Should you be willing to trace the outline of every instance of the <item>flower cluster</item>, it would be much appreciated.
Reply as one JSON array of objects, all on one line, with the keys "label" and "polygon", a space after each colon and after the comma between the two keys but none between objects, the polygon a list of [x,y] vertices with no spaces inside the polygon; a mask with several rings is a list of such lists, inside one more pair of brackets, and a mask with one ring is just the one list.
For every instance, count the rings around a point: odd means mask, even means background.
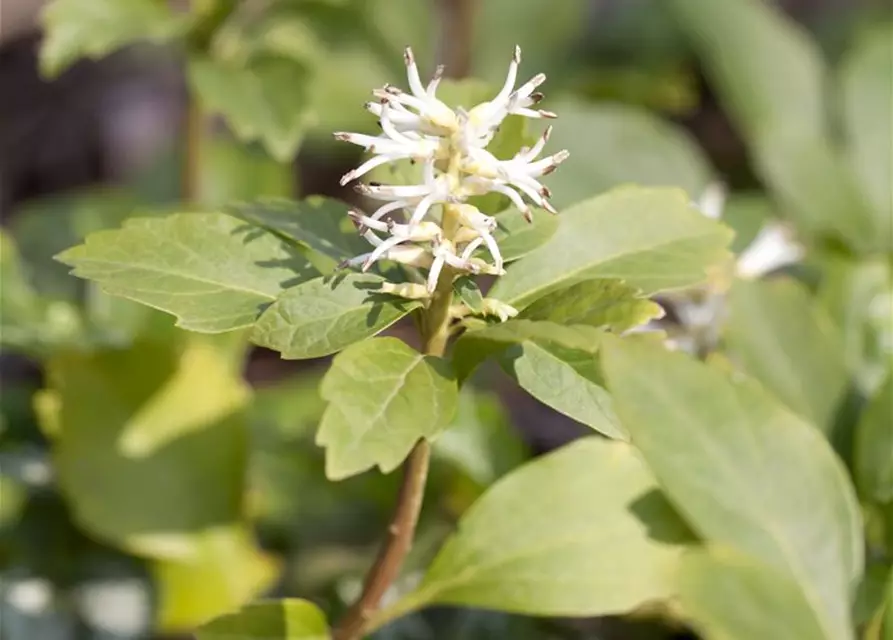
[{"label": "flower cluster", "polygon": [[[493,234],[497,221],[466,202],[468,198],[495,192],[506,196],[531,221],[531,204],[556,214],[548,199],[551,193],[538,179],[554,170],[568,155],[567,150],[539,159],[551,132],[549,127],[532,147],[522,149],[510,159],[498,159],[486,149],[504,119],[511,114],[532,118],[554,118],[556,114],[533,107],[544,97],[535,89],[546,80],[541,73],[515,89],[521,53],[516,46],[503,87],[495,97],[468,110],[449,107],[435,96],[444,68],[438,67],[428,85],[423,85],[411,48],[406,48],[404,57],[410,93],[388,85],[372,92],[376,99],[364,106],[378,118],[382,132],[378,136],[339,132],[334,137],[363,147],[373,156],[341,179],[342,186],[389,162],[408,160],[423,166],[421,184],[404,185],[358,184],[355,188],[360,193],[382,203],[370,216],[353,210],[350,214],[360,233],[374,249],[343,264],[366,270],[378,260],[386,259],[429,270],[424,294],[432,294],[445,267],[456,273],[503,274],[503,259]],[[482,246],[490,254],[490,263],[474,256]]]}]

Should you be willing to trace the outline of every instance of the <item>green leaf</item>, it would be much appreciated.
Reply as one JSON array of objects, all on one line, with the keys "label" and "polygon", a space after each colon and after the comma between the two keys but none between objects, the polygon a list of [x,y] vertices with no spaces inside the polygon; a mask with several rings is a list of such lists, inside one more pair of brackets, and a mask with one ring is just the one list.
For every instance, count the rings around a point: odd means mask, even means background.
[{"label": "green leaf", "polygon": [[157,590],[156,628],[162,633],[191,632],[197,625],[244,605],[272,587],[279,573],[279,563],[259,550],[247,528],[241,524],[227,527],[218,527],[194,536],[191,551],[185,555],[157,560],[149,567]]},{"label": "green leaf", "polygon": [[333,277],[320,277],[287,290],[277,301],[263,312],[253,328],[251,340],[258,345],[280,352],[285,359],[304,359],[320,357],[334,353],[380,332],[419,306],[419,303],[376,293],[385,279],[375,275],[350,272]]},{"label": "green leaf", "polygon": [[470,385],[461,390],[457,412],[450,427],[435,440],[432,449],[433,455],[461,471],[481,488],[486,487],[527,459],[528,454],[519,434],[515,430],[498,396],[474,390]]},{"label": "green leaf", "polygon": [[464,276],[454,280],[454,291],[460,301],[465,304],[472,313],[480,314],[484,311],[483,299],[483,295],[472,277],[468,276]]},{"label": "green leaf", "polygon": [[273,53],[252,56],[248,61],[220,60],[197,56],[190,59],[188,70],[190,82],[205,107],[223,115],[238,136],[247,141],[259,140],[276,160],[283,162],[293,159],[311,121],[310,92],[312,74],[309,67],[293,58]]},{"label": "green leaf", "polygon": [[891,249],[893,234],[893,200],[890,190],[890,181],[893,174],[893,67],[893,31],[888,25],[859,43],[848,56],[843,66],[840,79],[842,94],[843,123],[848,137],[848,156],[852,169],[874,211],[876,227],[881,239],[887,241],[886,248]]},{"label": "green leaf", "polygon": [[591,616],[625,612],[647,601],[671,595],[670,572],[684,544],[690,542],[690,534],[655,486],[651,475],[634,451],[627,444],[586,437],[529,463],[501,478],[461,519],[456,532],[441,549],[417,590],[381,616],[388,617],[437,603],[549,616]]},{"label": "green leaf", "polygon": [[601,362],[621,421],[656,477],[664,493],[705,541],[731,547],[786,574],[799,585],[829,638],[848,638],[851,627],[849,603],[863,568],[863,544],[861,520],[857,501],[842,464],[819,431],[782,407],[752,381],[739,379],[678,352],[672,353],[653,345],[605,336]]},{"label": "green leaf", "polygon": [[517,319],[464,334],[456,344],[453,360],[460,381],[464,380],[479,363],[494,355],[503,370],[537,400],[611,438],[626,439],[625,432],[613,411],[611,398],[605,390],[596,356],[602,333],[590,326],[564,326],[550,322]]},{"label": "green leaf", "polygon": [[706,270],[724,259],[731,234],[727,228],[706,218],[695,210],[683,192],[678,189],[625,187],[579,203],[562,213],[558,230],[547,242],[507,269],[507,273],[496,283],[489,295],[517,307],[522,307],[556,289],[590,278],[617,278],[626,280],[629,285],[642,289],[644,294],[696,284],[706,279]]},{"label": "green leaf", "polygon": [[496,214],[497,228],[493,233],[494,238],[498,243],[504,262],[512,262],[528,254],[549,240],[559,227],[559,218],[547,212],[537,210],[533,211],[533,222],[528,222],[519,210],[512,208]]},{"label": "green leaf", "polygon": [[227,139],[208,137],[203,138],[199,171],[198,199],[206,208],[223,207],[233,202],[261,197],[289,197],[292,193],[292,176],[293,168],[288,164],[276,161],[258,148]]},{"label": "green leaf", "polygon": [[328,640],[330,636],[325,616],[316,605],[306,600],[294,599],[284,599],[272,601],[262,601],[250,604],[239,611],[213,620],[201,626],[196,632],[197,640]]},{"label": "green leaf", "polygon": [[209,333],[219,333],[252,325],[264,307],[274,301],[283,290],[318,274],[290,244],[269,233],[230,216],[217,213],[182,213],[159,218],[140,218],[128,220],[121,229],[102,231],[88,236],[85,243],[59,254],[58,259],[73,268],[73,275],[97,281],[107,293],[122,296],[175,315],[178,319],[177,325],[188,330]]},{"label": "green leaf", "polygon": [[801,230],[819,236],[835,236],[857,251],[867,252],[877,249],[885,249],[890,246],[890,236],[879,220],[875,220],[862,194],[859,190],[844,156],[824,137],[810,132],[802,133],[794,129],[774,129],[753,142],[758,171],[788,214]]},{"label": "green leaf", "polygon": [[800,132],[824,135],[825,109],[823,96],[826,71],[818,47],[799,26],[762,0],[733,0],[705,3],[700,0],[670,0],[667,5],[694,46],[713,86],[739,126],[752,137],[772,129],[792,128]]},{"label": "green leaf", "polygon": [[[313,261],[321,272],[331,271],[342,261],[370,251],[370,245],[357,234],[347,215],[349,209],[348,205],[338,200],[317,196],[312,196],[297,202],[285,200],[265,199],[259,202],[237,205],[233,208],[236,215],[252,223],[278,233],[324,257],[326,262]],[[345,222],[349,228],[345,231]]]},{"label": "green leaf", "polygon": [[422,438],[431,439],[450,423],[457,408],[458,393],[454,375],[447,361],[437,357],[420,354],[396,338],[375,338],[355,344],[336,356],[322,383],[321,394],[329,403],[317,433],[317,444],[326,447],[326,475],[333,480],[344,479],[377,465],[384,474],[392,471],[404,460],[416,442]]},{"label": "green leaf", "polygon": [[166,3],[153,0],[52,0],[43,12],[42,19],[45,37],[40,53],[40,67],[43,74],[49,77],[56,76],[80,58],[100,58],[123,46],[139,41],[164,42],[184,33],[189,24],[188,16],[174,14]]},{"label": "green leaf", "polygon": [[31,286],[27,278],[17,247],[13,238],[4,231],[0,230],[0,273],[2,273],[2,286],[0,286],[0,341],[4,346],[23,348],[40,339],[40,335],[35,335],[35,329],[43,322],[44,310],[41,299]]},{"label": "green leaf", "polygon": [[76,521],[89,533],[142,555],[173,558],[186,557],[195,552],[196,535],[208,529],[236,522],[241,518],[245,457],[244,409],[250,393],[238,370],[217,345],[205,336],[192,336],[183,348],[175,343],[144,342],[126,350],[58,354],[48,362],[48,389],[44,391],[42,425],[54,434],[54,455],[59,484],[73,510]]},{"label": "green leaf", "polygon": [[893,267],[884,256],[870,261],[843,255],[829,255],[821,262],[822,271],[820,285],[816,294],[816,300],[834,321],[841,335],[848,369],[859,391],[866,396],[872,395],[883,381],[893,354],[893,325],[890,321],[890,297],[893,293]]},{"label": "green leaf", "polygon": [[868,500],[879,503],[893,502],[893,435],[893,374],[891,374],[877,392],[862,414],[855,436],[854,467],[855,480],[860,493]]},{"label": "green leaf", "polygon": [[788,638],[800,640],[835,640],[853,636],[831,636],[823,627],[817,612],[813,610],[800,587],[785,574],[769,566],[727,549],[709,547],[703,550],[691,551],[683,556],[679,572],[679,596],[683,610],[698,630],[707,638],[727,638],[731,640],[764,640],[768,638]]},{"label": "green leaf", "polygon": [[597,105],[565,101],[546,107],[560,115],[544,154],[567,148],[571,157],[545,180],[554,194],[553,201],[560,211],[583,200],[618,186],[633,183],[644,186],[679,187],[686,190],[691,199],[696,200],[711,179],[712,169],[700,149],[684,130],[657,118],[649,111],[629,106],[606,104]]},{"label": "green leaf", "polygon": [[760,382],[790,408],[826,432],[830,432],[848,382],[848,376],[840,333],[820,307],[812,301],[804,287],[792,279],[780,279],[771,281],[739,281],[734,284],[729,297],[729,317],[724,340],[730,353],[743,370]]},{"label": "green leaf", "polygon": [[622,332],[664,315],[664,311],[658,304],[640,296],[639,291],[619,280],[607,279],[589,279],[558,290],[539,299],[523,310],[519,318],[534,320],[545,320],[564,325],[577,324],[609,329],[615,332]]},{"label": "green leaf", "polygon": [[693,43],[720,98],[753,147],[758,172],[802,230],[820,235],[835,234],[859,251],[888,246],[891,236],[887,222],[874,218],[862,198],[839,150],[834,147],[826,126],[825,88],[827,71],[816,44],[791,20],[762,0],[734,0],[706,5],[698,0],[672,0],[668,4]]}]

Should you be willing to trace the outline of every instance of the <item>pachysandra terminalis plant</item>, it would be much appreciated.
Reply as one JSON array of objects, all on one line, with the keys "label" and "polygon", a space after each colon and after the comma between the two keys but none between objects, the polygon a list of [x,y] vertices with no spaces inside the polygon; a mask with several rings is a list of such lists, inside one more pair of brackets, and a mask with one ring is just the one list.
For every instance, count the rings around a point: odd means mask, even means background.
[{"label": "pachysandra terminalis plant", "polygon": [[[422,183],[409,185],[357,184],[356,191],[382,203],[370,216],[352,210],[351,216],[362,236],[374,247],[372,251],[341,263],[366,270],[378,260],[385,259],[428,270],[427,283],[385,283],[381,291],[413,299],[431,298],[439,285],[448,291],[453,279],[462,274],[504,274],[503,259],[493,234],[498,222],[466,201],[471,197],[494,193],[505,195],[532,222],[531,211],[525,197],[535,206],[557,214],[549,200],[550,190],[537,179],[552,172],[569,156],[566,149],[541,158],[552,128],[548,127],[532,147],[522,149],[511,158],[498,158],[487,150],[504,119],[511,114],[531,118],[556,118],[552,112],[533,108],[544,96],[534,90],[546,80],[542,72],[515,89],[522,50],[516,46],[502,90],[495,97],[469,109],[448,107],[436,95],[445,67],[439,65],[428,85],[423,85],[411,47],[404,52],[410,94],[388,84],[372,93],[376,99],[365,106],[377,118],[383,133],[378,136],[339,132],[334,137],[363,147],[374,156],[342,177],[342,186],[363,176],[378,166],[406,159],[422,165]],[[515,309],[496,300],[484,300],[485,311],[504,320],[517,314]],[[490,262],[476,257],[475,253],[482,245],[489,252]],[[399,221],[385,216],[404,213],[407,217]]]}]

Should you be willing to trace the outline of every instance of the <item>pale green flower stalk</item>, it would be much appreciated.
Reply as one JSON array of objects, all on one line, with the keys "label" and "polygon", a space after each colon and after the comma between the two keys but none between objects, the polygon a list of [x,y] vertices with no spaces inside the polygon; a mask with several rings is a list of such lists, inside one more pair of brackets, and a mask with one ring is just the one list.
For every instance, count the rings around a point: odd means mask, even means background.
[{"label": "pale green flower stalk", "polygon": [[[370,216],[353,210],[350,214],[361,235],[372,245],[373,249],[342,264],[367,270],[379,260],[389,260],[427,270],[426,284],[386,283],[381,291],[418,300],[432,296],[445,269],[454,277],[464,274],[504,274],[503,258],[493,234],[497,221],[466,202],[469,197],[495,192],[504,195],[531,221],[531,205],[556,213],[549,201],[550,190],[537,179],[551,172],[569,156],[566,150],[539,159],[549,138],[550,126],[531,148],[523,148],[510,159],[498,159],[486,149],[504,119],[511,114],[532,118],[554,118],[556,114],[533,108],[544,96],[534,90],[546,80],[540,73],[515,90],[521,51],[516,46],[502,90],[492,99],[467,110],[460,107],[452,110],[435,96],[444,68],[438,67],[429,83],[423,86],[412,51],[408,46],[404,54],[410,94],[388,84],[372,92],[376,99],[364,106],[378,118],[383,132],[377,136],[339,132],[334,137],[363,147],[374,155],[342,178],[344,185],[383,165],[400,160],[411,160],[423,166],[423,178],[421,184],[405,185],[357,184],[356,191],[382,203]],[[504,320],[518,313],[511,306],[487,299],[484,310]],[[489,262],[474,255],[481,246],[489,253]]]}]

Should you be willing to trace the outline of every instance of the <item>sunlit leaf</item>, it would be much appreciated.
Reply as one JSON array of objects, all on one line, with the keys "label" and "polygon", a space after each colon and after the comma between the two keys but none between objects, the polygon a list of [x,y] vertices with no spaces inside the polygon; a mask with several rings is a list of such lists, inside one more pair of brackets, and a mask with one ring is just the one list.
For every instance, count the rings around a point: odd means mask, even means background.
[{"label": "sunlit leaf", "polygon": [[[271,587],[278,574],[279,563],[258,549],[250,534],[243,526],[235,525],[212,529],[195,536],[189,553],[178,557],[156,560],[150,568],[158,591],[158,608],[156,612],[156,623],[159,630],[167,632],[190,631],[210,618],[224,614],[249,602]],[[250,636],[236,636],[241,640]],[[208,638],[220,638],[210,634]]]},{"label": "sunlit leaf", "polygon": [[317,606],[306,600],[290,599],[255,602],[243,608],[239,612],[226,615],[211,621],[199,628],[196,633],[197,640],[288,640],[326,640],[330,637],[327,623],[324,615]]},{"label": "sunlit leaf", "polygon": [[298,202],[283,200],[266,199],[258,202],[237,205],[233,208],[237,215],[253,223],[281,234],[288,238],[329,259],[327,266],[313,261],[322,272],[333,270],[338,263],[371,250],[371,246],[357,234],[350,224],[350,231],[343,230],[349,208],[347,204],[333,199],[313,195]]},{"label": "sunlit leaf", "polygon": [[558,230],[547,242],[510,267],[488,295],[521,307],[554,290],[590,278],[619,278],[647,293],[693,285],[706,279],[706,269],[724,259],[731,234],[728,229],[706,218],[694,209],[685,193],[678,189],[625,187],[577,204],[561,213]]},{"label": "sunlit leaf", "polygon": [[504,261],[509,262],[516,260],[528,254],[549,240],[558,228],[559,220],[556,216],[544,211],[536,210],[532,212],[533,222],[528,222],[519,210],[511,208],[496,215],[497,227],[493,234],[497,242]]},{"label": "sunlit leaf", "polygon": [[595,438],[585,438],[527,464],[500,479],[460,520],[457,531],[441,550],[417,590],[395,605],[395,611],[413,610],[432,603],[468,606],[538,615],[598,615],[625,612],[644,602],[671,595],[670,570],[684,544],[690,542],[688,530],[657,490],[647,469],[629,445]]},{"label": "sunlit leaf", "polygon": [[679,573],[679,594],[683,610],[694,626],[708,638],[727,638],[731,640],[764,640],[768,638],[796,638],[800,640],[838,640],[853,636],[831,636],[821,621],[821,612],[812,609],[801,588],[790,577],[766,564],[755,561],[739,553],[723,549],[709,547],[705,550],[691,551],[683,556]]},{"label": "sunlit leaf", "polygon": [[483,296],[479,288],[473,278],[469,276],[465,276],[457,279],[454,283],[454,290],[458,300],[465,304],[472,313],[483,313]]},{"label": "sunlit leaf", "polygon": [[519,317],[532,320],[544,320],[566,325],[577,324],[609,329],[616,332],[622,332],[647,322],[652,319],[662,317],[664,313],[660,305],[640,296],[638,290],[618,280],[606,279],[589,279],[558,290],[539,299],[523,310]]},{"label": "sunlit leaf", "polygon": [[711,178],[712,171],[706,158],[692,139],[681,129],[661,120],[650,112],[635,107],[611,104],[592,104],[564,101],[546,106],[560,115],[544,154],[553,153],[561,149],[568,149],[571,157],[545,179],[554,194],[552,201],[561,212],[581,201],[618,186],[632,183],[644,186],[665,187],[678,187],[685,189],[691,199],[697,199]]},{"label": "sunlit leaf", "polygon": [[179,326],[193,331],[216,333],[250,326],[266,305],[272,303],[283,290],[318,274],[290,244],[267,232],[227,215],[217,213],[193,214],[185,213],[150,219],[139,218],[128,220],[121,229],[98,232],[87,237],[85,243],[61,253],[57,259],[73,267],[74,275],[99,282],[106,292],[135,300],[177,316]]},{"label": "sunlit leaf", "polygon": [[729,315],[725,341],[734,360],[749,374],[760,382],[793,410],[829,434],[848,381],[840,335],[826,314],[811,300],[807,291],[794,280],[783,279],[772,281],[739,281],[734,284],[729,299]]},{"label": "sunlit leaf", "polygon": [[850,601],[863,568],[863,539],[859,507],[844,467],[818,429],[795,416],[752,381],[741,380],[679,352],[666,352],[662,347],[605,336],[602,349],[602,365],[618,413],[633,442],[655,474],[663,492],[704,540],[735,549],[787,575],[798,585],[830,638],[848,638],[851,630]]},{"label": "sunlit leaf", "polygon": [[418,353],[396,338],[375,338],[354,344],[336,357],[322,384],[321,391],[323,398],[329,402],[318,431],[316,442],[326,448],[326,474],[331,479],[342,479],[376,466],[387,474],[401,463],[418,440],[433,437],[449,424],[457,407],[458,395],[454,374],[446,360]]},{"label": "sunlit leaf", "polygon": [[140,41],[165,42],[184,32],[189,25],[189,16],[175,14],[166,3],[153,0],[51,0],[44,11],[42,21],[46,35],[41,49],[40,60],[41,72],[53,78],[81,57],[99,58],[125,45]]},{"label": "sunlit leaf", "polygon": [[418,303],[376,293],[384,280],[379,276],[351,272],[334,278],[322,277],[303,283],[286,291],[276,302],[264,311],[253,328],[251,338],[256,344],[281,352],[283,359],[305,359],[319,357],[335,353],[365,338],[375,335],[418,307]]},{"label": "sunlit leaf", "polygon": [[602,333],[592,327],[580,325],[564,326],[546,321],[512,320],[504,323],[464,334],[455,347],[453,358],[459,379],[464,380],[477,365],[488,357],[494,357],[506,373],[537,400],[609,437],[625,439],[625,433],[613,410],[611,398],[605,390],[596,355]]}]

